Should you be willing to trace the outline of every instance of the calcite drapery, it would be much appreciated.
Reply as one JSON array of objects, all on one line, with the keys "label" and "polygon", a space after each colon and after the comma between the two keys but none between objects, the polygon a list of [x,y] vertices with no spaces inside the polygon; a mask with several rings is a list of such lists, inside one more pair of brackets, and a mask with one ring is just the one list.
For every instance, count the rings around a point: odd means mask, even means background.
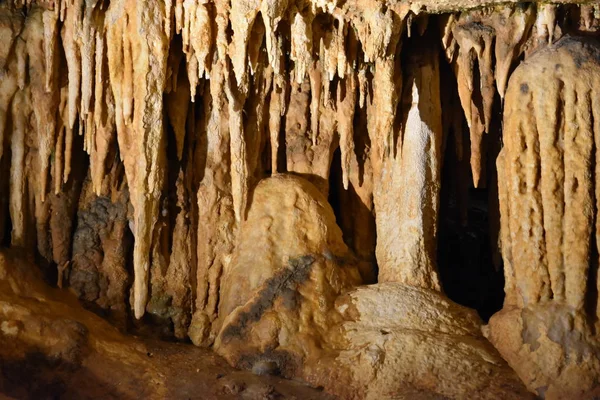
[{"label": "calcite drapery", "polygon": [[597,151],[600,132],[600,45],[596,40],[567,37],[534,54],[513,73],[508,86],[504,116],[504,147],[498,159],[501,215],[501,236],[506,278],[506,296],[504,309],[492,318],[488,330],[488,336],[521,377],[530,389],[554,398],[592,396],[597,392],[600,346],[597,335],[599,313],[598,292],[598,236],[597,215],[599,194]]},{"label": "calcite drapery", "polygon": [[115,115],[120,152],[124,163],[132,204],[134,209],[133,230],[135,239],[134,254],[134,275],[133,300],[135,317],[140,318],[144,314],[148,295],[148,273],[150,266],[150,251],[153,240],[155,224],[160,210],[159,204],[164,182],[165,154],[164,147],[165,143],[162,94],[165,88],[167,59],[169,47],[169,37],[164,31],[164,22],[170,12],[163,3],[152,1],[127,1],[112,5],[107,14],[107,37],[111,44],[108,49],[109,68],[113,93],[115,97]]}]

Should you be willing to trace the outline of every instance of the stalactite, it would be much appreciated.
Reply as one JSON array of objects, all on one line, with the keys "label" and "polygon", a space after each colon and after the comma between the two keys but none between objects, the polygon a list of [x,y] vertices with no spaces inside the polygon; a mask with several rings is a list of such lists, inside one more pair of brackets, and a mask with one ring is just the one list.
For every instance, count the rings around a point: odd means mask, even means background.
[{"label": "stalactite", "polygon": [[19,246],[24,246],[26,241],[25,234],[26,217],[24,199],[25,201],[25,154],[26,150],[25,143],[25,139],[28,128],[28,122],[27,117],[30,103],[28,98],[29,94],[27,90],[20,90],[15,94],[12,104],[12,112],[13,130],[10,138],[11,144],[10,197],[10,213],[12,224],[12,234],[11,232],[12,245]]},{"label": "stalactite", "polygon": [[14,96],[18,89],[17,72],[17,64],[13,61],[7,65],[6,71],[0,82],[0,161],[4,153],[4,148],[5,136],[7,133],[7,120],[11,112],[11,108],[10,106]]},{"label": "stalactite", "polygon": [[44,60],[46,69],[45,72],[45,87],[46,91],[52,91],[53,81],[58,78],[58,73],[56,61],[58,32],[58,20],[56,14],[52,12],[43,12],[44,40]]},{"label": "stalactite", "polygon": [[86,1],[85,6],[81,31],[81,43],[80,47],[81,65],[81,106],[80,104],[81,119],[86,120],[90,111],[93,89],[93,85],[95,76],[94,71],[95,58],[96,30],[93,19],[93,12],[96,1]]},{"label": "stalactite", "polygon": [[198,3],[194,1],[186,0],[183,4],[183,15],[184,21],[178,29],[182,34],[184,52],[187,57],[188,77],[190,81],[190,93],[192,101],[194,101],[198,79],[209,76],[210,72],[210,58],[214,41],[210,15],[208,9],[208,3],[204,2]]},{"label": "stalactite", "polygon": [[291,46],[290,59],[296,63],[295,69],[296,81],[299,85],[303,82],[312,65],[312,38],[313,36],[312,31],[313,15],[309,13],[305,14],[297,12],[294,17],[291,27]]},{"label": "stalactite", "polygon": [[183,155],[186,130],[186,126],[190,95],[190,84],[184,79],[179,79],[177,89],[169,94],[166,103],[167,113],[171,125],[175,134],[175,139],[177,150],[177,158],[181,161]]},{"label": "stalactite", "polygon": [[[131,200],[134,210],[134,235],[135,239],[134,256],[135,279],[134,284],[134,309],[136,318],[141,318],[144,314],[147,298],[147,288],[150,254],[154,225],[157,219],[160,198],[163,186],[165,164],[162,95],[166,82],[165,75],[169,44],[164,33],[164,6],[151,1],[127,3],[125,9],[109,8],[107,18],[117,23],[110,24],[108,32],[111,42],[120,43],[108,52],[110,77],[116,104],[117,135],[131,196]],[[139,35],[139,26],[145,26],[145,36]],[[133,120],[128,122],[135,102]],[[124,59],[120,58],[122,48]]]},{"label": "stalactite", "polygon": [[[394,21],[394,12],[390,9],[384,10],[383,5],[379,5],[378,7],[366,9],[361,19],[353,21],[358,38],[362,45],[365,57],[364,60],[366,63],[375,61],[376,59],[385,57],[389,48],[395,48],[400,37],[402,29],[402,25]],[[402,15],[397,18],[403,19]]]},{"label": "stalactite", "polygon": [[492,16],[493,25],[496,34],[495,49],[495,57],[496,59],[495,72],[496,85],[501,98],[503,99],[505,90],[508,80],[510,69],[516,59],[521,52],[525,41],[533,24],[535,13],[533,5],[530,5],[524,8],[519,8],[513,9],[509,7],[504,8],[500,13],[494,13]]},{"label": "stalactite", "polygon": [[550,45],[555,38],[554,34],[556,23],[556,6],[552,4],[542,4],[538,6],[536,24],[538,38],[541,40],[547,40]]},{"label": "stalactite", "polygon": [[395,87],[395,81],[394,72],[395,60],[393,59],[378,59],[375,65],[375,72],[373,80],[373,103],[371,107],[378,110],[377,114],[373,118],[374,127],[369,127],[369,134],[373,148],[372,149],[372,156],[375,182],[378,182],[381,174],[382,164],[386,157],[394,150],[389,147],[390,143],[389,138],[393,136],[393,124],[399,98],[399,93],[403,89]]},{"label": "stalactite", "polygon": [[247,94],[236,91],[235,85],[231,80],[226,78],[225,91],[228,100],[229,110],[230,143],[231,153],[231,181],[234,210],[237,222],[241,223],[244,219],[248,195],[249,186],[248,156],[246,138],[244,133],[243,114],[243,109]]},{"label": "stalactite", "polygon": [[78,104],[80,97],[80,89],[82,76],[81,55],[78,41],[84,34],[82,26],[84,0],[77,0],[67,9],[62,31],[62,41],[67,62],[69,94],[68,97],[68,129],[74,129],[75,124],[78,114]]},{"label": "stalactite", "polygon": [[351,161],[354,154],[354,132],[353,127],[357,93],[356,92],[356,76],[354,72],[349,72],[338,91],[337,111],[338,127],[340,138],[340,143],[342,163],[343,179],[343,186],[345,190],[348,190]]},{"label": "stalactite", "polygon": [[90,157],[90,166],[94,192],[98,195],[100,195],[102,180],[105,174],[105,166],[108,155],[110,154],[116,140],[115,129],[115,104],[112,90],[102,83],[107,79],[106,46],[104,34],[97,31],[96,36],[95,84],[93,115],[94,121],[95,139],[92,144],[92,149]]},{"label": "stalactite", "polygon": [[281,48],[280,41],[277,37],[277,29],[280,21],[281,21],[288,6],[289,0],[262,0],[260,11],[265,25],[266,33],[266,49],[270,63],[275,73],[279,75],[282,71],[281,62],[281,57],[282,53]]},{"label": "stalactite", "polygon": [[[494,32],[493,28],[474,22],[459,24],[452,30],[459,46],[459,53],[456,65],[459,96],[470,131],[471,145],[471,164],[473,176],[473,181],[476,187],[480,184],[484,152],[482,146],[483,133],[488,131],[495,90],[494,85],[494,76],[492,66],[492,43]],[[474,74],[475,58],[478,60],[480,88],[474,88],[475,78]],[[475,91],[481,96],[481,106],[478,102]]]},{"label": "stalactite", "polygon": [[318,65],[315,61],[309,72],[309,78],[311,90],[310,116],[311,118],[311,138],[313,147],[317,145],[318,138],[321,103],[322,85],[322,75]]},{"label": "stalactite", "polygon": [[[42,62],[31,62],[28,73],[31,92],[31,100],[37,106],[33,108],[36,124],[34,139],[37,148],[39,160],[39,185],[36,191],[40,197],[41,201],[45,200],[49,173],[50,157],[54,150],[56,124],[56,111],[59,99],[56,91],[57,82],[55,78],[48,82],[48,71],[56,69],[54,65],[46,65]],[[29,22],[25,33],[27,37],[27,51],[29,60],[45,60],[43,52],[45,39],[43,35],[44,14],[54,14],[50,11],[43,11],[36,9],[28,15]]]},{"label": "stalactite", "polygon": [[281,75],[275,75],[273,79],[269,108],[269,132],[271,152],[271,168],[272,174],[276,174],[278,170],[279,137],[281,128],[282,110],[283,108],[282,103],[286,100],[282,97],[284,96],[283,87],[285,83]]},{"label": "stalactite", "polygon": [[[245,1],[232,2],[230,18],[231,26],[233,31],[232,40],[234,46],[230,55],[232,66],[236,81],[236,85],[241,87],[246,84],[247,75],[248,43],[253,25],[260,9],[260,0],[243,0]],[[271,34],[267,31],[267,35]]]},{"label": "stalactite", "polygon": [[255,76],[258,69],[262,67],[261,59],[263,47],[262,47],[265,34],[265,28],[263,23],[262,25],[262,20],[257,20],[252,29],[248,46],[248,61],[250,72],[253,77]]},{"label": "stalactite", "polygon": [[247,180],[250,194],[252,189],[265,175],[263,170],[265,161],[262,156],[263,149],[270,143],[270,134],[268,125],[270,121],[269,109],[270,109],[269,99],[273,86],[273,68],[268,64],[266,54],[261,52],[261,58],[254,73],[253,83],[250,89],[247,102],[245,105],[244,129],[246,141],[248,176]]}]

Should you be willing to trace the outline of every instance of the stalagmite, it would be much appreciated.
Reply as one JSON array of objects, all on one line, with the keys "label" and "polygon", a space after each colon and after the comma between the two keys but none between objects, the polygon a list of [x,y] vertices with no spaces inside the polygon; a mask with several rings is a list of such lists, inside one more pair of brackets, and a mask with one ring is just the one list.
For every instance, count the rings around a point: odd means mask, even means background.
[{"label": "stalagmite", "polygon": [[[436,234],[435,230],[439,200],[439,178],[441,167],[441,151],[442,137],[439,70],[435,48],[421,55],[421,62],[416,56],[409,68],[405,81],[409,83],[403,95],[404,117],[405,122],[402,141],[398,140],[398,149],[393,148],[384,154],[382,173],[376,206],[378,222],[377,227],[377,257],[379,265],[379,282],[399,282],[429,289],[441,290],[435,262]],[[396,241],[396,237],[403,237],[403,241]]]},{"label": "stalagmite", "polygon": [[[337,109],[338,115],[338,128],[340,136],[340,143],[342,163],[343,179],[344,190],[348,190],[351,160],[354,153],[354,137],[353,125],[357,94],[356,89],[356,74],[352,72],[348,74],[344,80],[344,87],[339,88],[338,93]],[[345,97],[342,99],[342,92]]]},{"label": "stalagmite", "polygon": [[188,198],[185,187],[183,171],[180,171],[176,184],[177,188],[177,205],[180,211],[177,215],[173,235],[174,248],[171,253],[165,279],[167,287],[166,292],[172,297],[169,314],[174,324],[174,337],[184,340],[187,336],[187,328],[190,319],[189,314],[191,310],[190,305],[192,298],[191,285],[192,281],[191,268],[194,258],[194,254],[191,226],[191,215],[189,208]]},{"label": "stalagmite", "polygon": [[219,283],[223,269],[227,264],[233,248],[233,238],[232,233],[235,222],[230,184],[229,141],[227,118],[227,106],[223,87],[224,83],[223,61],[217,61],[213,65],[214,77],[205,90],[205,106],[208,111],[204,129],[200,130],[206,135],[206,168],[197,193],[199,215],[198,217],[197,282],[195,308],[188,334],[193,343],[200,346],[210,346],[215,335],[210,331],[217,315],[219,292]]}]

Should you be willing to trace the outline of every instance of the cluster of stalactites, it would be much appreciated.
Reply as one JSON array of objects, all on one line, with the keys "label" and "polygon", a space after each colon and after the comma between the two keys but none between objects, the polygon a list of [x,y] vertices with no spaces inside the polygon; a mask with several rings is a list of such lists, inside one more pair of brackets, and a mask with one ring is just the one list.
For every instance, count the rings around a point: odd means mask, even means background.
[{"label": "cluster of stalactites", "polygon": [[[511,7],[485,9],[444,17],[441,28],[443,44],[445,48],[447,58],[453,65],[457,80],[460,102],[469,128],[471,147],[471,167],[475,187],[483,183],[482,170],[486,148],[482,142],[484,135],[490,132],[490,125],[493,118],[493,104],[497,93],[503,101],[510,71],[515,65],[516,60],[538,48],[557,40],[562,34],[559,22],[557,5],[544,3],[529,3]],[[579,31],[593,30],[600,17],[600,5],[589,4],[579,6],[579,20],[575,29]]]},{"label": "cluster of stalactites", "polygon": [[[342,118],[337,123],[341,154],[344,187],[348,189],[351,164],[354,154],[353,110],[372,105],[369,132],[375,183],[384,159],[391,154],[390,145],[399,96],[396,90],[402,36],[425,32],[428,19],[410,4],[399,2],[387,6],[380,2],[346,2],[342,5],[326,0],[114,0],[19,1],[1,6],[13,10],[10,43],[3,46],[0,61],[5,72],[0,83],[0,143],[4,141],[6,116],[11,115],[13,130],[10,137],[12,151],[10,196],[13,242],[19,243],[23,224],[22,197],[26,183],[25,169],[37,168],[40,185],[35,191],[44,202],[50,173],[56,194],[70,178],[74,130],[83,137],[83,148],[90,156],[91,177],[95,191],[99,194],[107,158],[117,148],[125,168],[134,214],[131,226],[135,239],[134,262],[134,307],[136,317],[141,317],[145,311],[152,239],[164,183],[166,157],[164,107],[175,132],[178,158],[182,157],[186,132],[186,118],[178,109],[184,110],[202,93],[197,88],[210,80],[221,84],[227,100],[213,102],[213,113],[228,107],[231,189],[235,219],[238,225],[244,218],[250,184],[249,157],[244,129],[244,108],[256,71],[267,71],[270,98],[268,130],[271,140],[273,172],[277,172],[277,152],[281,121],[286,111],[286,94],[293,83],[310,82],[310,134],[313,147],[319,143],[319,115],[322,104],[332,104]],[[443,17],[442,42],[456,73],[461,104],[470,129],[472,170],[475,184],[481,182],[482,138],[489,129],[496,89],[502,99],[511,67],[524,51],[532,35],[550,42],[556,37],[556,6],[531,4],[526,6],[510,6]],[[598,19],[598,6],[580,7],[584,26],[592,27]],[[31,137],[37,150],[35,163],[26,162],[23,147],[30,142]],[[184,55],[189,89],[178,84],[181,62]],[[163,93],[175,93],[176,104],[163,106]],[[332,97],[332,82],[344,82],[345,88]],[[61,63],[66,63],[68,83],[62,85]],[[32,114],[37,125],[32,128],[27,123]],[[60,48],[64,50],[65,60],[59,60]],[[17,12],[15,7],[25,7],[26,13]]]}]

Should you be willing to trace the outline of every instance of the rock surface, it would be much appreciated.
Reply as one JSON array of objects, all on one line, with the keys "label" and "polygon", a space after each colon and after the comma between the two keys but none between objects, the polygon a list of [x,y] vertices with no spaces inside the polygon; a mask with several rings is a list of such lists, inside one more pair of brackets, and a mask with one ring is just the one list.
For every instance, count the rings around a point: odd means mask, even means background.
[{"label": "rock surface", "polygon": [[93,399],[102,398],[134,399],[142,397],[152,399],[264,399],[285,398],[328,399],[332,397],[302,384],[275,377],[261,377],[248,372],[235,371],[214,353],[188,345],[162,342],[126,336],[97,316],[81,307],[74,297],[56,289],[49,289],[35,271],[35,264],[13,252],[1,251],[0,256],[0,377],[0,392],[12,398],[34,399],[65,398]]},{"label": "rock surface", "polygon": [[357,269],[344,263],[350,261],[331,209],[316,187],[301,178],[287,175],[277,175],[259,183],[254,193],[248,216],[241,229],[240,239],[230,265],[225,269],[220,314],[225,318],[214,346],[216,350],[235,366],[300,378],[342,398],[388,398],[403,394],[408,387],[424,395],[454,398],[528,398],[526,389],[481,333],[480,321],[475,312],[455,304],[437,291],[399,283],[385,283],[353,289],[360,281]]},{"label": "rock surface", "polygon": [[331,327],[342,321],[334,308],[334,302],[339,295],[361,283],[360,275],[345,244],[331,208],[317,188],[302,178],[291,175],[276,175],[259,183],[254,192],[247,220],[242,224],[239,241],[230,263],[224,272],[219,313],[223,318],[215,345],[216,351],[236,366],[251,369],[259,362],[272,362],[280,372],[289,377],[297,376],[304,365],[315,363],[326,354]]},{"label": "rock surface", "polygon": [[596,40],[567,37],[529,57],[512,75],[506,95],[504,147],[498,159],[500,191],[502,249],[505,263],[506,295],[504,309],[489,320],[488,337],[531,390],[549,398],[592,398],[600,394],[600,345],[597,334],[600,311],[598,300],[598,233],[597,216],[599,193],[597,150],[600,137],[600,45]]},{"label": "rock surface", "polygon": [[334,346],[338,350],[337,357],[332,360],[327,359],[316,366],[308,366],[309,371],[308,381],[320,384],[342,398],[363,398],[370,399],[393,398],[413,398],[411,394],[405,394],[405,389],[410,388],[424,398],[518,399],[533,398],[512,370],[483,336],[480,330],[481,321],[475,312],[452,302],[436,291],[395,283],[386,283],[357,288],[336,300],[336,310],[342,314],[344,321],[339,328],[343,333]]}]

